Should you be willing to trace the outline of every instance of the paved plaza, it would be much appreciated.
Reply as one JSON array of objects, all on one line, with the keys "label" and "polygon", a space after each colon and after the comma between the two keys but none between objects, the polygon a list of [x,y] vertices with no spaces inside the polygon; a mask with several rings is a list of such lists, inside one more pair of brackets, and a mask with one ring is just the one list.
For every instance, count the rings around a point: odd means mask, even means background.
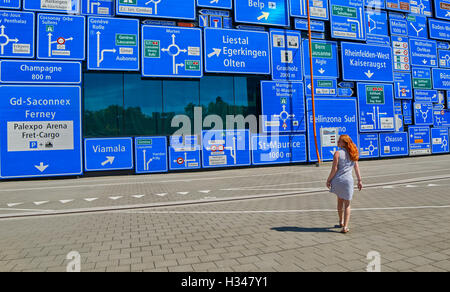
[{"label": "paved plaza", "polygon": [[183,271],[221,272],[320,271],[365,271],[370,263],[368,253],[375,252],[381,256],[381,271],[450,271],[450,155],[360,162],[365,189],[355,194],[349,235],[340,234],[337,228],[336,198],[324,188],[330,164],[319,167],[308,165],[254,168],[154,175],[102,177],[73,179],[0,182],[0,271],[66,271],[69,264],[68,253],[75,252],[80,255],[81,271]]}]

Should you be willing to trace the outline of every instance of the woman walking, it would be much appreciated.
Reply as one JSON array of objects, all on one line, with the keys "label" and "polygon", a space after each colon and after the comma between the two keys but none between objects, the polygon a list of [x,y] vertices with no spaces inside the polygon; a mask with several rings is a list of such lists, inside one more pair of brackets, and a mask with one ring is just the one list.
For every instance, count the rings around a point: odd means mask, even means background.
[{"label": "woman walking", "polygon": [[353,169],[355,170],[358,181],[358,189],[361,191],[363,187],[358,161],[359,157],[358,149],[352,140],[348,135],[341,135],[337,145],[342,150],[337,151],[334,156],[332,169],[327,182],[327,186],[331,192],[337,195],[338,199],[338,203],[337,208],[339,216],[339,226],[343,228],[341,233],[349,233],[349,225],[351,210],[351,203],[354,191],[354,181],[352,173]]}]

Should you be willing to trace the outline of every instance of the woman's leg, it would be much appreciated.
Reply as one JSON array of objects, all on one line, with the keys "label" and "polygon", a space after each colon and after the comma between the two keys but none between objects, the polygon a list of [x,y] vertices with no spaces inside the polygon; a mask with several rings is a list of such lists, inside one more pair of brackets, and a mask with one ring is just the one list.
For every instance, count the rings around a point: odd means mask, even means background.
[{"label": "woman's leg", "polygon": [[344,207],[344,200],[343,200],[338,197],[337,198],[338,202],[337,203],[337,209],[339,217],[339,222],[342,226],[343,225]]},{"label": "woman's leg", "polygon": [[344,209],[345,207],[344,216],[344,228],[348,228],[350,220],[351,210],[351,201],[345,200],[344,201]]}]

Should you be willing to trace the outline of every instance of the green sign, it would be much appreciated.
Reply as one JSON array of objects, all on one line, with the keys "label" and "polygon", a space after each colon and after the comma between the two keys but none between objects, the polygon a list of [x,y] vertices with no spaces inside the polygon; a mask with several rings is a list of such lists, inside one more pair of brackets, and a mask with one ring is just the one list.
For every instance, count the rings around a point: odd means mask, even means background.
[{"label": "green sign", "polygon": [[46,28],[46,32],[54,32],[54,26],[52,25],[47,25]]},{"label": "green sign", "polygon": [[120,0],[119,3],[119,4],[130,5],[137,5],[137,0]]},{"label": "green sign", "polygon": [[343,6],[337,5],[333,5],[332,7],[332,11],[333,15],[338,16],[346,17],[351,18],[357,18],[357,10],[356,8]]},{"label": "green sign", "polygon": [[413,88],[416,89],[432,89],[431,79],[421,78],[413,78]]},{"label": "green sign", "polygon": [[384,86],[366,86],[366,98],[367,104],[384,104],[385,102],[384,90]]},{"label": "green sign", "polygon": [[316,58],[327,58],[331,59],[333,57],[332,46],[331,44],[321,43],[312,42],[312,56]]},{"label": "green sign", "polygon": [[200,61],[196,60],[186,60],[185,63],[185,69],[188,71],[200,71]]},{"label": "green sign", "polygon": [[158,40],[144,40],[144,57],[147,58],[160,58],[160,41]]},{"label": "green sign", "polygon": [[137,37],[136,35],[124,34],[116,34],[116,45],[119,46],[136,46],[137,44]]},{"label": "green sign", "polygon": [[325,80],[318,80],[317,85],[319,86],[317,87],[326,88],[333,87],[333,81]]},{"label": "green sign", "polygon": [[137,139],[137,144],[141,146],[144,145],[152,145],[152,139],[139,139],[138,141]]}]

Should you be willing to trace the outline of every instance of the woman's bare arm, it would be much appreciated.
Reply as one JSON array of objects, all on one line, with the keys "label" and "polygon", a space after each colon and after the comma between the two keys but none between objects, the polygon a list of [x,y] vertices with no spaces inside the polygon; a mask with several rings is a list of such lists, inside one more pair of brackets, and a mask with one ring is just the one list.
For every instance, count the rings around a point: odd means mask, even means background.
[{"label": "woman's bare arm", "polygon": [[359,161],[355,162],[355,167],[354,165],[356,175],[358,180],[358,189],[361,191],[363,187],[362,183],[362,179],[360,171],[359,162],[357,162]]},{"label": "woman's bare arm", "polygon": [[327,181],[327,187],[330,188],[331,188],[331,182],[335,176],[338,170],[339,154],[339,152],[336,152],[333,159],[333,163],[331,171],[329,177]]}]

